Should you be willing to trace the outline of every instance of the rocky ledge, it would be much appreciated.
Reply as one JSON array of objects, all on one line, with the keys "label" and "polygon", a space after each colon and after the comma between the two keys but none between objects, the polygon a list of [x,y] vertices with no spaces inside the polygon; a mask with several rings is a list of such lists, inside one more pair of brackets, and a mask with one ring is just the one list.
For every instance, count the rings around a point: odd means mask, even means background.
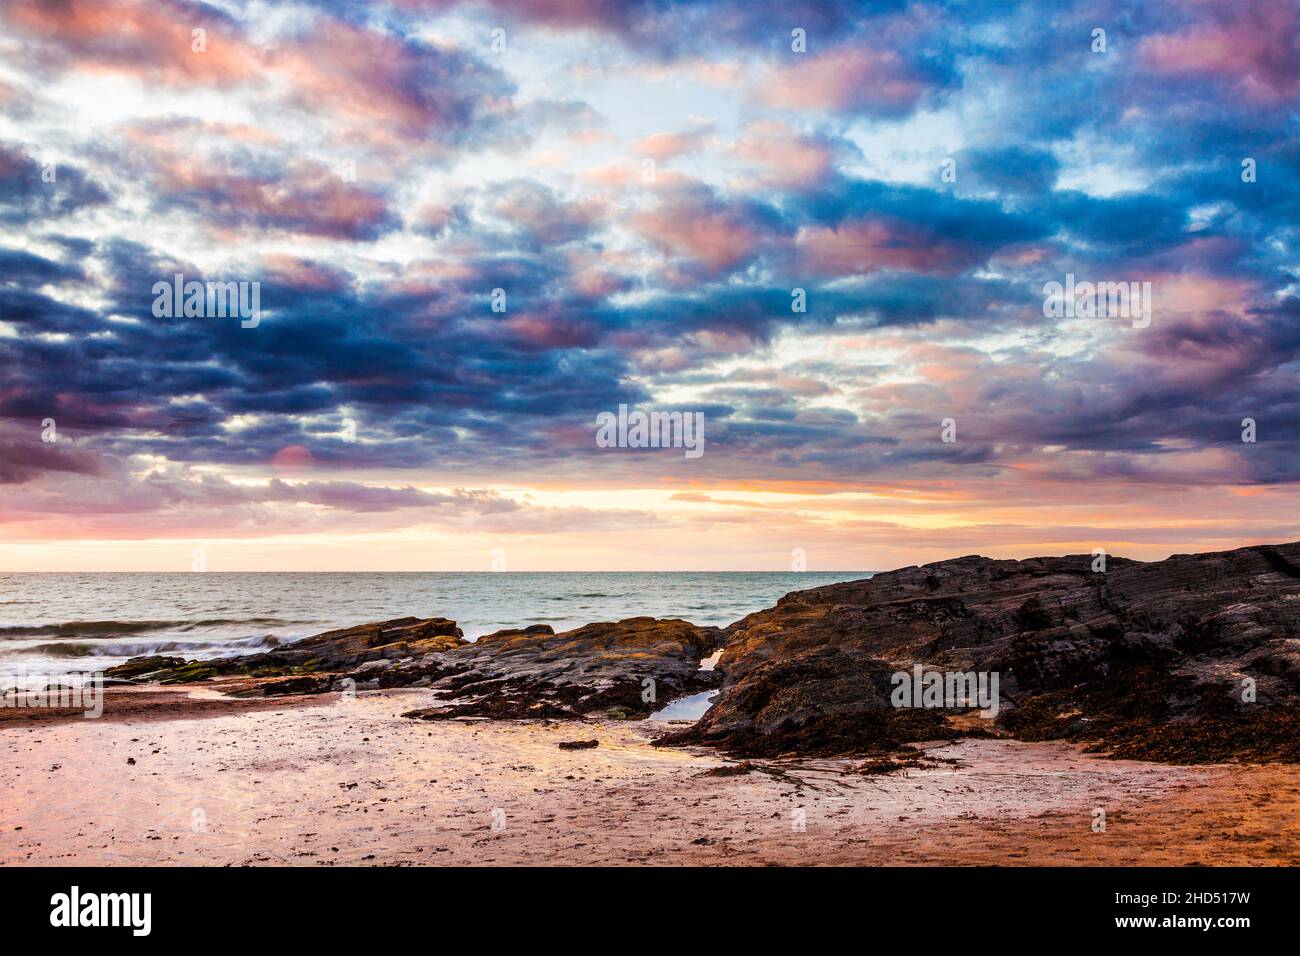
[{"label": "rocky ledge", "polygon": [[672,698],[718,686],[721,674],[699,670],[699,662],[720,646],[722,631],[681,621],[639,617],[591,624],[556,634],[548,624],[499,631],[469,643],[455,622],[444,618],[420,619],[409,617],[331,631],[258,654],[208,661],[188,661],[173,657],[144,657],[107,670],[105,676],[169,684],[190,683],[216,677],[242,679],[229,683],[228,692],[245,697],[393,687],[427,687],[436,692],[435,704],[405,714],[422,720],[468,717],[567,719],[593,714],[615,718],[643,717]]},{"label": "rocky ledge", "polygon": [[[1101,572],[1090,555],[1014,561],[964,557],[791,594],[724,629],[644,617],[592,624],[557,634],[547,625],[501,631],[468,643],[451,620],[406,618],[333,631],[256,655],[212,661],[144,657],[107,671],[107,676],[178,684],[224,676],[232,693],[255,695],[320,692],[355,687],[428,687],[432,703],[405,715],[417,719],[641,717],[676,697],[721,685],[721,694],[700,722],[660,739],[664,745],[709,745],[742,756],[890,754],[910,742],[974,735],[1081,741],[1117,756],[1185,763],[1239,759],[1300,761],[1300,543],[1138,562],[1110,556]],[[961,696],[933,706],[896,706],[897,674],[913,675],[917,686],[931,674],[997,678],[996,707]],[[724,652],[715,671],[700,671],[699,662],[720,647]]]}]

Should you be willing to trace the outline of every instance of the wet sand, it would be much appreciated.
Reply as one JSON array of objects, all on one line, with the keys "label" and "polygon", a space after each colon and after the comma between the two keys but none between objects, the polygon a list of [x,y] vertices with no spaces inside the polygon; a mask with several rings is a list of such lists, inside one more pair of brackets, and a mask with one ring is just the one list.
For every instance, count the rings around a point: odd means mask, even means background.
[{"label": "wet sand", "polygon": [[[0,728],[0,863],[43,865],[186,864],[407,865],[612,864],[616,865],[1001,864],[1300,864],[1300,767],[1290,765],[1179,767],[1085,756],[1069,745],[979,739],[926,747],[931,757],[957,761],[883,777],[854,773],[859,761],[768,761],[749,774],[711,777],[704,772],[732,763],[714,754],[654,748],[650,742],[666,725],[641,722],[417,722],[397,715],[428,700],[426,691],[365,692],[352,702],[326,697],[231,702],[212,693],[129,690],[112,696],[103,719],[7,719]],[[561,750],[560,741],[599,739],[595,749]],[[1098,808],[1106,811],[1105,832],[1093,831]]]}]

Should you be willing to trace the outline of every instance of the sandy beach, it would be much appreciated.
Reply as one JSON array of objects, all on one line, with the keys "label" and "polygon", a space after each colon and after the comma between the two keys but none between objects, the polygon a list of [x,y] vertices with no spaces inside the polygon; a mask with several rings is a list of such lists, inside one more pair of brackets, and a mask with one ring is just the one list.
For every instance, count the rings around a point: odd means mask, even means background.
[{"label": "sandy beach", "polygon": [[[736,763],[707,751],[657,748],[650,742],[667,726],[645,721],[414,721],[398,716],[429,697],[417,689],[245,702],[209,690],[112,689],[103,720],[35,713],[0,722],[0,863],[23,865],[425,865],[588,864],[635,865],[1220,864],[1300,864],[1300,767],[1289,765],[1183,767],[1085,756],[1073,745],[986,739],[924,745],[933,766],[886,775],[863,775],[854,760],[756,760],[747,774],[709,774]],[[598,740],[596,748],[564,750],[560,742]],[[1097,809],[1105,810],[1105,832],[1094,831]]]}]

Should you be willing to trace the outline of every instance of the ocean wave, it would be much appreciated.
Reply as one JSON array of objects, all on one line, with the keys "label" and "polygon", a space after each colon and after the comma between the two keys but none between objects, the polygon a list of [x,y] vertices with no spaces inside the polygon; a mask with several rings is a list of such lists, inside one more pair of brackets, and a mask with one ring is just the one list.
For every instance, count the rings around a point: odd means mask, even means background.
[{"label": "ocean wave", "polygon": [[280,640],[270,635],[240,640],[212,642],[165,641],[128,644],[114,643],[110,644],[67,641],[34,645],[23,649],[22,654],[37,654],[54,657],[110,657],[127,658],[160,654],[171,654],[178,653],[191,656],[214,651],[226,652],[255,650],[279,646]]},{"label": "ocean wave", "polygon": [[256,617],[252,618],[219,618],[192,620],[81,621],[32,625],[20,625],[0,627],[0,639],[17,639],[33,637],[108,637],[165,630],[186,632],[204,628],[246,626],[267,627],[309,624],[314,622],[282,619],[273,617]]}]

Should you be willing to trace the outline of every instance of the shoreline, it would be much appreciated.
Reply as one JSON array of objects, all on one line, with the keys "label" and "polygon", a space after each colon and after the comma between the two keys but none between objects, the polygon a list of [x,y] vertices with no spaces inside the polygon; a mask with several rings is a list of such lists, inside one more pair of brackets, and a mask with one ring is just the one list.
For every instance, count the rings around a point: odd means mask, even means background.
[{"label": "shoreline", "polygon": [[[0,736],[9,758],[0,769],[0,861],[7,865],[808,865],[909,865],[1300,864],[1300,766],[1286,764],[1181,766],[1084,756],[1077,745],[976,739],[923,744],[928,766],[883,776],[858,773],[862,760],[809,758],[754,761],[751,773],[734,773],[741,763],[702,749],[653,747],[650,738],[671,726],[640,721],[410,721],[399,714],[428,693],[409,689],[364,692],[349,702],[331,694],[304,698],[215,699],[213,691],[127,690],[113,696],[153,698],[96,721],[77,717],[4,723]],[[1106,810],[1106,832],[1092,831],[1097,807]],[[559,743],[593,739],[595,748],[565,750]],[[802,808],[805,829],[795,830],[793,813]]]},{"label": "shoreline", "polygon": [[324,706],[339,695],[286,695],[275,697],[234,697],[228,693],[252,686],[254,682],[238,678],[212,680],[206,685],[185,685],[170,687],[149,684],[103,687],[103,713],[98,717],[86,718],[81,707],[0,707],[0,731],[9,726],[48,725],[85,722],[164,721],[231,715],[247,712],[301,706]]}]

